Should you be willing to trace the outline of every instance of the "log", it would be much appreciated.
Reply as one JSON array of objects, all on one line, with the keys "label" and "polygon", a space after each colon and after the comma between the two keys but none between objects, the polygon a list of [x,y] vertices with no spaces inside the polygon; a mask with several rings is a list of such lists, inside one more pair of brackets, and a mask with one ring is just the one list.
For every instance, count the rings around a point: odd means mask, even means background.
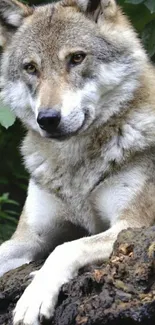
[{"label": "log", "polygon": [[[51,325],[134,325],[155,325],[155,226],[145,229],[129,229],[120,233],[114,247],[113,252],[109,260],[101,265],[91,265],[79,271],[79,275],[67,284],[62,287],[59,296],[58,301],[53,319],[48,323]],[[9,272],[0,278],[0,325],[12,325],[12,312],[17,301],[28,284],[29,280],[29,273],[39,268],[43,262],[41,261],[26,265]]]}]

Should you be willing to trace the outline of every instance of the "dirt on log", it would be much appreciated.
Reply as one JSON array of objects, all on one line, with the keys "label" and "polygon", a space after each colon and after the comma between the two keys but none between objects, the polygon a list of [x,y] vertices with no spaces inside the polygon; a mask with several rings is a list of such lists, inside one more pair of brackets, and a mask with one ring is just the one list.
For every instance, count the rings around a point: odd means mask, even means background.
[{"label": "dirt on log", "polygon": [[[101,265],[92,265],[80,271],[78,276],[69,283],[64,285],[61,290],[55,312],[54,318],[50,321],[49,325],[134,325],[138,324],[143,325],[155,325],[155,227],[151,227],[147,229],[132,230],[131,229],[121,232],[114,246],[113,254],[107,262]],[[23,266],[4,275],[0,280],[0,325],[12,325],[12,312],[17,301],[27,285],[29,281],[28,277],[30,272],[40,267],[42,263],[38,262]]]}]

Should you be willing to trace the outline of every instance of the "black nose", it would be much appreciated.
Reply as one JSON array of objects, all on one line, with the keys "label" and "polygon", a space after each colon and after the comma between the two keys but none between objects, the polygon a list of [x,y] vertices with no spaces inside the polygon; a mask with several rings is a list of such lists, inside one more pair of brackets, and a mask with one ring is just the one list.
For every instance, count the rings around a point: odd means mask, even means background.
[{"label": "black nose", "polygon": [[59,111],[57,111],[54,109],[50,109],[48,110],[40,111],[38,115],[37,121],[41,129],[42,129],[48,132],[49,133],[51,133],[56,130],[59,124],[61,119],[61,115]]}]

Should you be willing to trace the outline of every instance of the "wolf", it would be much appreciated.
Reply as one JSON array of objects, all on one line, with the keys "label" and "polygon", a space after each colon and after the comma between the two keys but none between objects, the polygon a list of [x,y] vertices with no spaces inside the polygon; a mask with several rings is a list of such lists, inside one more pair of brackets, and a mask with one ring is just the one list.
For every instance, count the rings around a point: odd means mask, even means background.
[{"label": "wolf", "polygon": [[1,96],[5,103],[9,105],[26,128],[27,134],[23,142],[21,150],[26,167],[30,175],[27,198],[16,230],[11,239],[3,243],[0,248],[0,275],[21,265],[43,257],[47,258],[42,268],[33,274],[33,279],[18,302],[14,312],[14,325],[39,325],[43,320],[52,318],[61,286],[77,275],[80,268],[90,263],[102,262],[110,256],[114,243],[120,231],[129,227],[146,227],[155,223],[155,71],[136,33],[127,18],[114,0],[63,0],[59,2],[33,8],[14,0],[0,0],[0,42],[3,52],[1,60]]}]

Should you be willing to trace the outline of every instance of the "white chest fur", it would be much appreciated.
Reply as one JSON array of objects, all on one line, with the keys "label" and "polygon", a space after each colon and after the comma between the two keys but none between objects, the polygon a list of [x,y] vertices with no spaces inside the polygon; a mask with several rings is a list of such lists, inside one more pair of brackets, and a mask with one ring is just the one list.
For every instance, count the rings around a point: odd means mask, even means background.
[{"label": "white chest fur", "polygon": [[96,151],[88,145],[90,143],[67,142],[55,144],[42,138],[37,144],[35,137],[29,141],[29,137],[24,143],[23,150],[25,158],[26,164],[35,182],[39,187],[39,194],[37,194],[35,199],[38,203],[38,198],[44,197],[47,209],[46,216],[49,221],[52,214],[56,214],[63,215],[75,223],[82,225],[87,228],[89,232],[94,233],[104,230],[108,222],[109,226],[114,223],[123,209],[127,208],[129,204],[137,192],[141,189],[145,182],[145,178],[144,168],[142,162],[134,168],[133,164],[115,175],[106,177],[111,163],[112,159],[121,160],[122,154],[121,149],[116,147],[118,141],[109,142],[109,150],[105,146],[104,151],[100,148]]}]

